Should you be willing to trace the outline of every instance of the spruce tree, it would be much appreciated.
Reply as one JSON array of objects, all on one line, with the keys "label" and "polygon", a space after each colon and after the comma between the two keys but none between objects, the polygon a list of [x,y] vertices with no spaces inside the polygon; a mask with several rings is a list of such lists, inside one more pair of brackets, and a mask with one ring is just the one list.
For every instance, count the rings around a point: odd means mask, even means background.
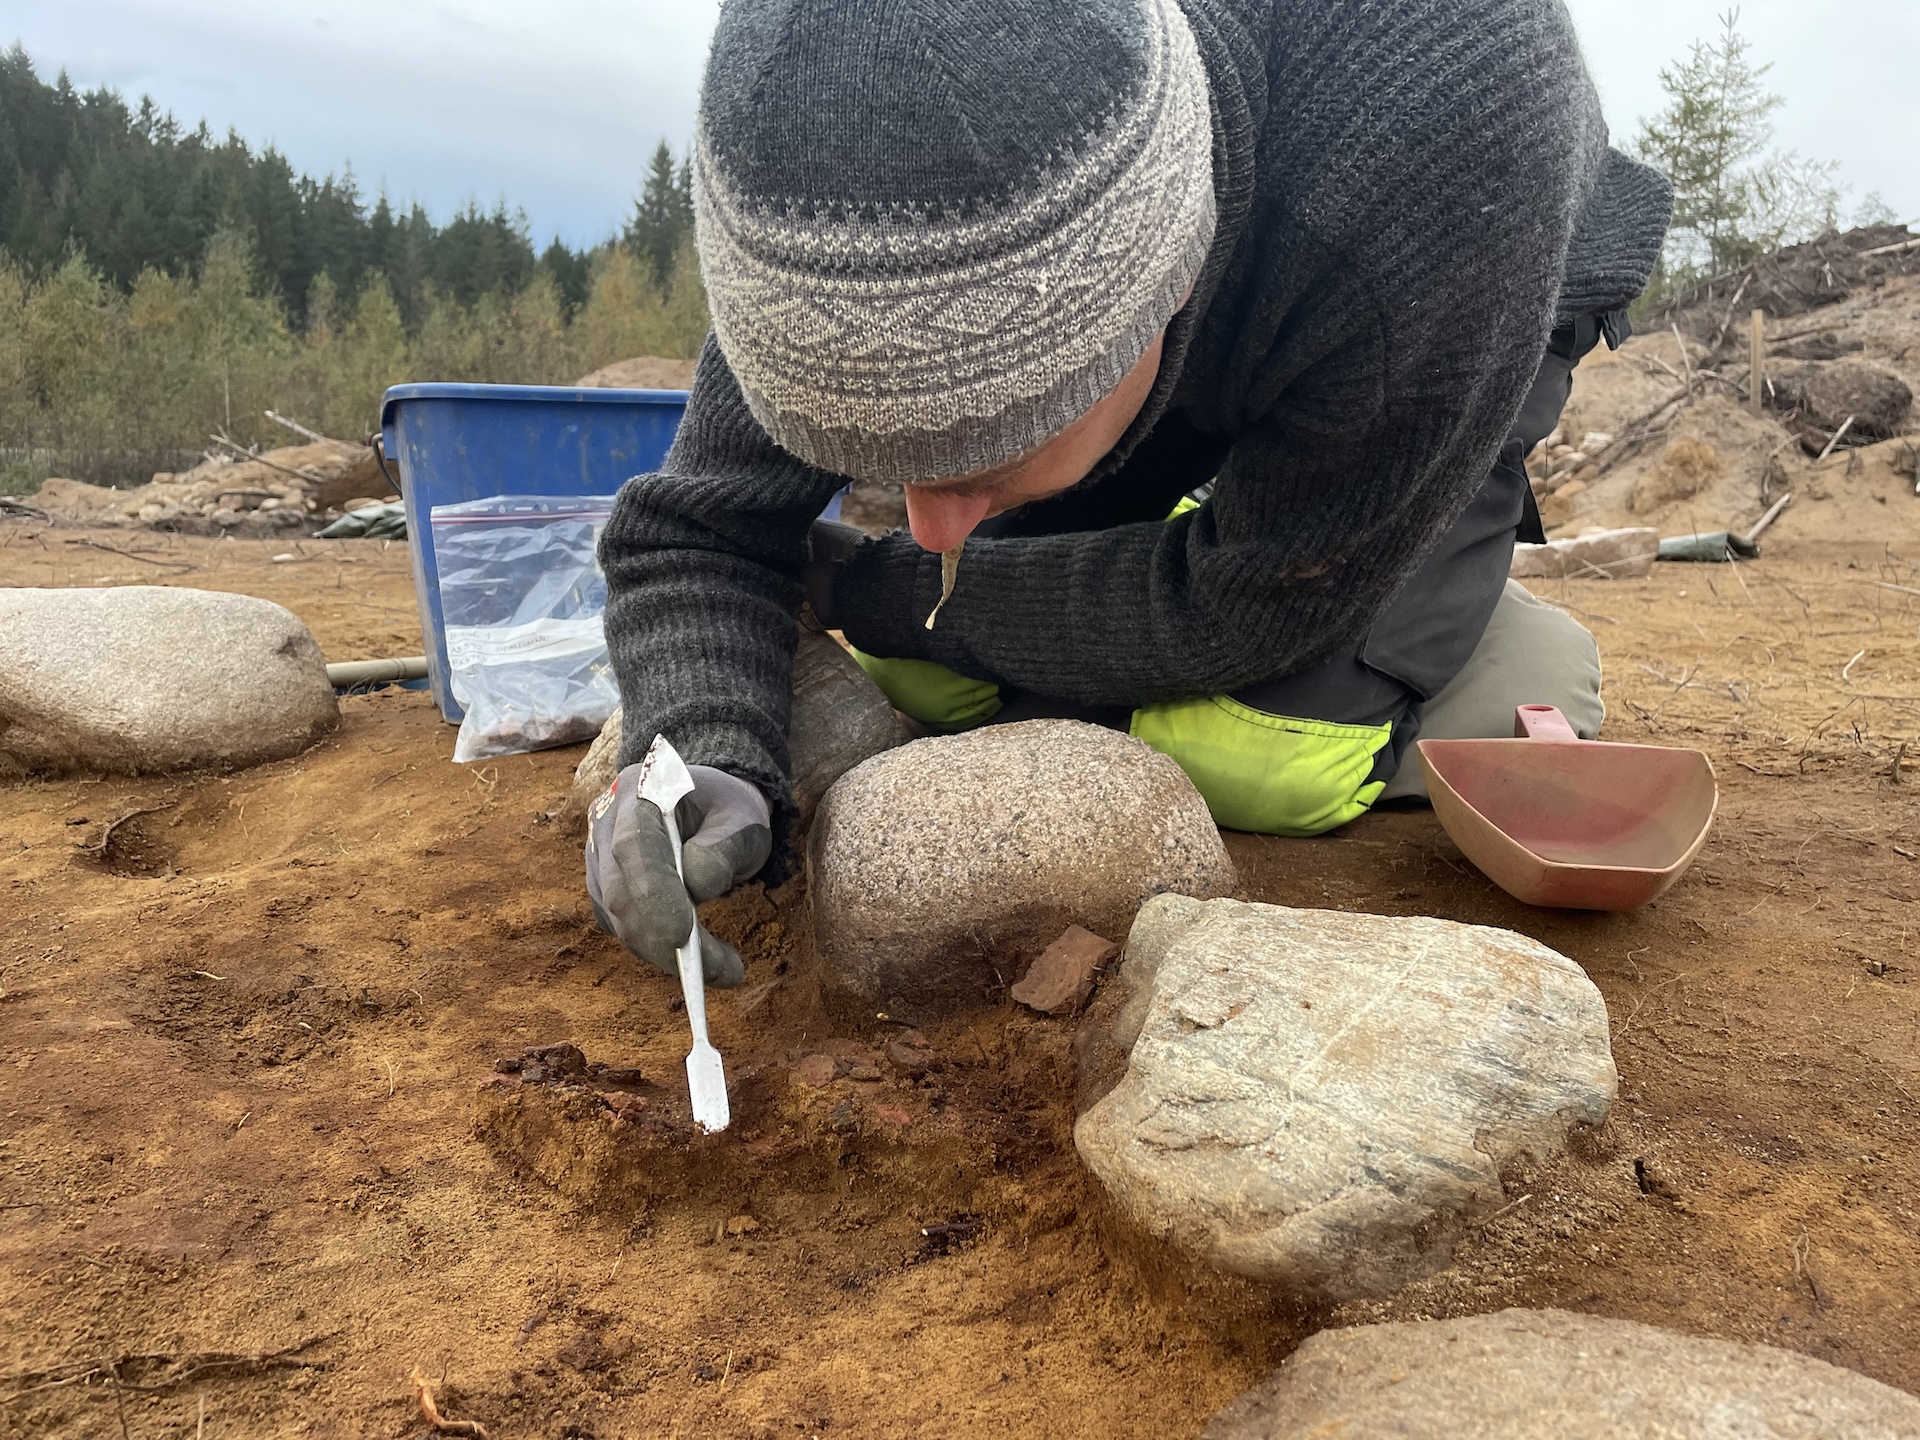
[{"label": "spruce tree", "polygon": [[1754,65],[1749,41],[1738,31],[1739,10],[1724,12],[1719,36],[1694,42],[1686,59],[1660,70],[1660,81],[1670,100],[1665,110],[1654,119],[1643,119],[1635,148],[1639,157],[1667,175],[1674,184],[1676,201],[1665,267],[1671,281],[1730,271],[1783,243],[1806,237],[1827,222],[1841,200],[1831,163],[1808,162],[1793,153],[1770,151],[1771,117],[1785,101],[1764,86],[1772,64]]},{"label": "spruce tree", "polygon": [[627,247],[647,264],[655,285],[664,289],[669,281],[682,238],[692,232],[691,169],[686,162],[676,169],[670,148],[663,138],[653,154],[642,190],[622,238]]}]

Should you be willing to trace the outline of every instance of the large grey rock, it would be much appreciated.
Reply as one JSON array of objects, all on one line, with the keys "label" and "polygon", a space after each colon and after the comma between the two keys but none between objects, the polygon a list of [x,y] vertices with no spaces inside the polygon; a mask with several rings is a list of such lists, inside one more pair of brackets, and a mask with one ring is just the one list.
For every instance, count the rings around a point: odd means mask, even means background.
[{"label": "large grey rock", "polygon": [[1543,1159],[1561,1149],[1571,1126],[1604,1120],[1617,1087],[1600,993],[1572,961],[1516,933],[1428,918],[1384,917],[1166,896],[1146,905],[1132,928],[1119,978],[1127,994],[1112,1031],[1128,1055],[1124,1078],[1077,1121],[1075,1145],[1122,1213],[1153,1234],[1209,1264],[1325,1301],[1383,1295],[1445,1266],[1466,1226],[1504,1204],[1500,1169],[1524,1154]]},{"label": "large grey rock", "polygon": [[28,771],[86,769],[137,774],[212,765],[243,766],[294,755],[338,724],[338,710],[320,649],[303,623],[284,607],[254,597],[170,587],[133,586],[107,589],[0,589],[0,770]]},{"label": "large grey rock", "polygon": [[1685,1336],[1641,1324],[1561,1311],[1512,1310],[1464,1319],[1385,1324],[1319,1332],[1304,1343],[1273,1376],[1219,1413],[1202,1440],[1297,1440],[1333,1436],[1348,1440],[1671,1440],[1911,1440],[1920,1437],[1920,1400],[1879,1382],[1806,1356],[1768,1346]]},{"label": "large grey rock", "polygon": [[[823,632],[802,628],[799,634],[792,674],[789,750],[794,796],[804,822],[835,781],[853,766],[910,738],[907,728],[886,697],[840,644]],[[587,808],[616,776],[623,738],[622,713],[616,710],[579,764],[564,812],[569,825],[584,831]]]},{"label": "large grey rock", "polygon": [[866,762],[845,775],[827,795],[810,835],[808,865],[814,939],[824,962],[829,994],[917,1019],[981,1001],[1017,978],[1023,963],[1072,923],[1109,936],[1124,932],[1141,903],[1162,891],[1213,897],[1233,888],[1234,870],[1203,799],[1174,762],[1120,732],[1070,720],[1038,720],[917,741]]}]

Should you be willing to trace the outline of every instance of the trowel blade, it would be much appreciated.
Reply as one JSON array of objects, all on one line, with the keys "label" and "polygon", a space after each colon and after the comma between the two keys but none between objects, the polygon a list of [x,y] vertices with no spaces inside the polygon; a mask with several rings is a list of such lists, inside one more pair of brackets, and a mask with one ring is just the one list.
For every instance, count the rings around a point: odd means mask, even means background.
[{"label": "trowel blade", "polygon": [[686,1060],[686,1065],[693,1116],[703,1129],[711,1133],[725,1130],[730,1122],[730,1108],[721,1056],[708,1042],[696,1041]]},{"label": "trowel blade", "polygon": [[693,791],[695,786],[689,770],[682,758],[664,735],[657,735],[643,760],[639,784],[640,795],[661,810],[663,814],[671,816],[680,800]]}]

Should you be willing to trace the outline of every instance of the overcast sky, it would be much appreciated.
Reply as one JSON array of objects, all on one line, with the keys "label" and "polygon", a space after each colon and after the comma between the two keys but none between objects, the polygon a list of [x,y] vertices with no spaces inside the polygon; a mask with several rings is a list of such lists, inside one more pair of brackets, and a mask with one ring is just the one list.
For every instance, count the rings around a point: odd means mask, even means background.
[{"label": "overcast sky", "polygon": [[[63,67],[84,88],[106,83],[133,99],[146,92],[181,118],[278,146],[298,168],[319,175],[351,165],[366,191],[422,201],[438,221],[469,198],[523,207],[539,244],[556,233],[577,246],[605,238],[624,220],[650,150],[663,137],[683,147],[718,0],[438,0],[334,0],[325,6],[288,0],[15,0],[0,15],[49,80]],[[1855,200],[1876,189],[1904,219],[1920,220],[1920,4],[1913,0],[1747,0],[1741,23],[1787,104],[1776,119],[1776,142],[1813,157],[1838,159]],[[1637,118],[1659,107],[1658,68],[1715,29],[1726,0],[1569,0],[1616,136],[1631,136]]]}]

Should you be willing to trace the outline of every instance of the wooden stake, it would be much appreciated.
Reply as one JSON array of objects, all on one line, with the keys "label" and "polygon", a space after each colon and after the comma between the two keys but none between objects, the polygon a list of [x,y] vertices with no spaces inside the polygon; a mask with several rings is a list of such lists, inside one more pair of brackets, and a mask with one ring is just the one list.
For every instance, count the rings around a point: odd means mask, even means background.
[{"label": "wooden stake", "polygon": [[1750,410],[1756,417],[1763,413],[1765,311],[1757,308],[1750,312]]}]

